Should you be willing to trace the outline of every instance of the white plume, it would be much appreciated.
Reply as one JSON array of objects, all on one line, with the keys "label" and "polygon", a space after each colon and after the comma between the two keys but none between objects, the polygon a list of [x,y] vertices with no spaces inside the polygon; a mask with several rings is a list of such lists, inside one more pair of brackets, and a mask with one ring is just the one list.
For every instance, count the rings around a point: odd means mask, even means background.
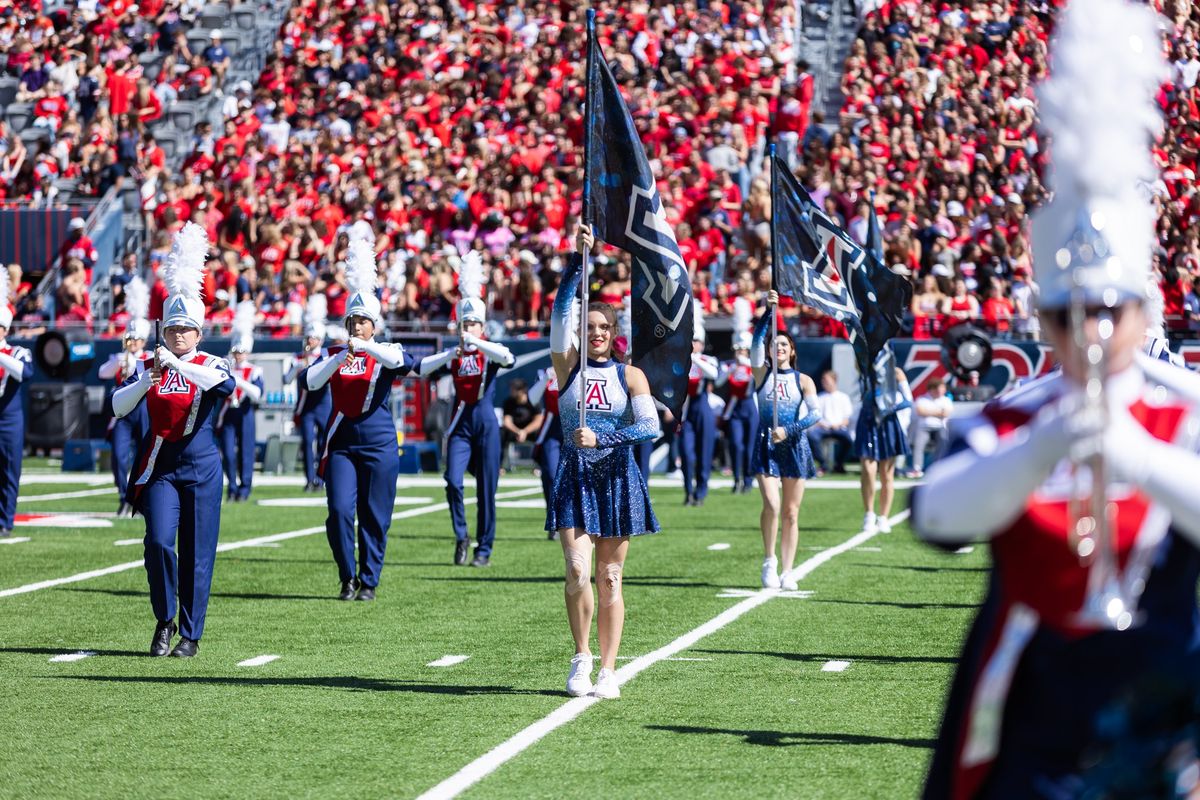
[{"label": "white plume", "polygon": [[125,288],[125,308],[132,320],[144,320],[148,318],[150,298],[150,289],[141,277],[134,277]]},{"label": "white plume", "polygon": [[[1154,243],[1154,214],[1138,185],[1156,178],[1149,148],[1163,125],[1154,97],[1167,72],[1162,52],[1158,17],[1145,6],[1122,0],[1072,0],[1061,18],[1057,38],[1051,48],[1051,76],[1038,89],[1040,122],[1051,138],[1053,201],[1033,219],[1034,264],[1048,273],[1071,265],[1056,264],[1056,257],[1082,221],[1088,218],[1101,232],[1128,278],[1119,283],[1137,286],[1144,279],[1127,271],[1146,271]],[[1044,288],[1051,282],[1038,277]]]},{"label": "white plume", "polygon": [[752,328],[753,313],[753,309],[749,301],[745,298],[740,296],[734,299],[732,317],[734,337],[751,332]]},{"label": "white plume", "polygon": [[619,335],[625,337],[627,348],[632,350],[632,325],[631,304],[632,294],[626,294],[623,299],[622,304],[618,310],[618,323]]},{"label": "white plume", "polygon": [[374,297],[377,285],[377,274],[375,260],[374,243],[362,238],[352,238],[349,244],[346,262],[346,278],[352,293]]},{"label": "white plume", "polygon": [[253,339],[257,312],[255,302],[247,300],[238,303],[232,325],[232,338],[235,344]]},{"label": "white plume", "polygon": [[703,307],[698,300],[693,299],[693,317],[694,321],[693,340],[704,340],[706,332],[705,317]]},{"label": "white plume", "polygon": [[463,299],[478,299],[482,297],[486,276],[481,253],[477,251],[472,251],[463,256],[458,275],[458,288]]},{"label": "white plume", "polygon": [[207,261],[209,243],[204,229],[194,223],[188,222],[174,237],[172,248],[163,269],[163,280],[169,294],[196,300],[201,298],[204,268]]},{"label": "white plume", "polygon": [[1157,280],[1151,278],[1146,285],[1146,301],[1144,305],[1146,321],[1146,335],[1158,339],[1165,339],[1164,320],[1164,310],[1165,302],[1162,290]]},{"label": "white plume", "polygon": [[9,302],[10,294],[10,280],[8,268],[0,262],[0,309],[6,308]]},{"label": "white plume", "polygon": [[309,295],[306,305],[304,315],[304,326],[306,330],[312,327],[325,324],[328,316],[328,301],[326,295],[320,291]]}]

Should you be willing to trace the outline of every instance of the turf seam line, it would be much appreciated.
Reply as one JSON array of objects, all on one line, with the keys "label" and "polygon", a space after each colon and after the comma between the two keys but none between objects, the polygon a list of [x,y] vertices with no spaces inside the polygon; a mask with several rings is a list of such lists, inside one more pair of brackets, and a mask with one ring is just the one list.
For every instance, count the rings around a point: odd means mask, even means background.
[{"label": "turf seam line", "polygon": [[73,499],[110,494],[114,494],[118,491],[114,486],[104,488],[52,493],[19,498],[19,504],[23,504],[55,500]]},{"label": "turf seam line", "polygon": [[[600,700],[591,696],[572,698],[545,717],[531,724],[419,796],[416,800],[449,800],[459,795],[556,729],[572,721]],[[657,650],[639,657],[615,672],[618,684],[625,684],[642,671],[695,645],[698,641],[722,628],[778,595],[778,590],[763,589]],[[802,579],[837,555],[846,552],[880,534],[876,531],[861,531],[839,545],[823,551],[806,560],[791,572],[797,581]],[[907,509],[889,519],[894,525],[904,520],[910,515]]]},{"label": "turf seam line", "polygon": [[[8,589],[0,590],[0,598],[8,597],[113,574],[144,566],[144,559],[124,563],[61,578],[51,579]],[[306,536],[326,531],[325,525],[301,529],[217,545],[218,553]],[[392,514],[393,521],[449,509],[447,503],[443,502]],[[497,495],[497,498],[517,496],[542,491],[540,487],[530,489],[523,489]],[[464,504],[472,504],[476,502],[476,497],[464,498]]]}]

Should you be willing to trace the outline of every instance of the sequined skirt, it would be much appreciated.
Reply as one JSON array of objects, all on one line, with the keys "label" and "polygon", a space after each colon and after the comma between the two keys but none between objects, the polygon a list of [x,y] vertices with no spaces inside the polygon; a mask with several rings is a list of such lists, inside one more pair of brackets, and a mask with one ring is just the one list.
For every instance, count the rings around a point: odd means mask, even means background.
[{"label": "sequined skirt", "polygon": [[753,450],[751,464],[751,474],[798,479],[809,479],[816,476],[816,470],[807,435],[802,434],[797,441],[788,440],[779,444],[772,444],[770,440],[770,425],[760,425]]},{"label": "sequined skirt", "polygon": [[881,461],[901,456],[908,456],[911,452],[906,432],[902,427],[896,414],[890,415],[877,423],[873,415],[865,410],[860,414],[856,425],[855,454],[858,458]]},{"label": "sequined skirt", "polygon": [[584,459],[576,448],[564,445],[554,486],[553,499],[547,510],[546,530],[582,529],[589,534],[603,538],[640,535],[660,531],[660,526],[652,509],[645,481],[636,463],[632,447],[618,447],[606,457],[594,461]]}]

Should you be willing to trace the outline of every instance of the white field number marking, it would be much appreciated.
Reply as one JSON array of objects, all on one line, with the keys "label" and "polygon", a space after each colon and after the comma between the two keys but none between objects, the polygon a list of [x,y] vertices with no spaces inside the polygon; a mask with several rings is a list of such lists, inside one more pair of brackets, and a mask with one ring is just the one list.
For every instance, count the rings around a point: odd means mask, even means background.
[{"label": "white field number marking", "polygon": [[822,672],[843,672],[849,667],[851,662],[839,660],[832,660],[826,662],[822,667]]},{"label": "white field number marking", "polygon": [[237,666],[244,667],[252,667],[261,666],[279,659],[281,656],[266,654],[254,657],[238,662]]},{"label": "white field number marking", "polygon": [[82,660],[88,657],[96,655],[94,651],[77,651],[79,652],[58,655],[50,658],[49,663],[67,663]]},{"label": "white field number marking", "polygon": [[714,551],[721,551],[730,549],[731,545],[728,543],[715,543],[707,547],[707,550]]},{"label": "white field number marking", "polygon": [[429,663],[428,662],[427,667],[450,667],[468,660],[469,656],[465,655],[446,655]]},{"label": "white field number marking", "polygon": [[10,537],[6,538],[0,539],[0,545],[9,545],[31,541],[31,537]]}]

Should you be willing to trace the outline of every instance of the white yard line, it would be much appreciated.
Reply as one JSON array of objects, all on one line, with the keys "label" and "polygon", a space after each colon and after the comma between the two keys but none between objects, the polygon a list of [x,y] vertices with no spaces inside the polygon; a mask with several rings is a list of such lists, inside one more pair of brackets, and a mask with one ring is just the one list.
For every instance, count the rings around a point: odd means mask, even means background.
[{"label": "white yard line", "polygon": [[238,662],[237,666],[244,667],[252,667],[261,666],[279,659],[281,656],[275,655],[264,654]]},{"label": "white yard line", "polygon": [[132,538],[128,539],[123,539],[114,541],[114,546],[131,546],[141,544],[144,542],[144,538]]},{"label": "white yard line", "polygon": [[30,537],[7,537],[5,538],[0,538],[0,545],[8,545],[32,541]]},{"label": "white yard line", "polygon": [[[8,589],[0,590],[0,598],[22,594],[67,584],[74,583],[138,568],[144,565],[143,559],[89,571],[66,577],[47,580]],[[217,547],[217,552],[226,552],[239,549],[255,547],[325,532],[325,525],[312,527],[222,544]],[[404,519],[449,509],[448,505],[444,502],[392,514],[392,520]],[[497,499],[505,497],[513,497],[541,492],[540,484],[538,487],[518,490],[497,495]],[[475,498],[465,498],[464,503],[468,505],[476,502]],[[0,539],[1,542],[14,540]]]},{"label": "white yard line", "polygon": [[[465,766],[456,773],[420,795],[417,800],[445,800],[456,797],[556,729],[572,721],[600,700],[590,696],[570,699],[550,714],[527,727],[496,747]],[[777,590],[761,590],[654,652],[638,657],[616,671],[618,684],[627,683],[642,671],[691,647],[705,637],[725,627],[750,611],[780,594]],[[863,531],[836,546],[811,557],[794,569],[793,573],[798,581],[836,556],[861,545],[879,533]],[[890,519],[894,524],[906,519],[910,512],[906,510]]]},{"label": "white yard line", "polygon": [[843,672],[849,667],[851,662],[840,660],[832,660],[826,662],[822,667],[822,672]]},{"label": "white yard line", "polygon": [[19,504],[23,504],[56,500],[72,499],[111,494],[117,494],[116,487],[109,487],[66,492],[60,492],[27,496],[22,496],[18,498]]},{"label": "white yard line", "polygon": [[469,655],[446,655],[436,660],[428,663],[425,666],[438,668],[454,666],[469,659]]},{"label": "white yard line", "polygon": [[708,546],[707,550],[714,551],[718,551],[727,550],[732,546],[728,543],[715,543]]},{"label": "white yard line", "polygon": [[92,651],[80,651],[78,652],[58,655],[50,658],[49,663],[65,663],[78,661],[97,654]]}]

